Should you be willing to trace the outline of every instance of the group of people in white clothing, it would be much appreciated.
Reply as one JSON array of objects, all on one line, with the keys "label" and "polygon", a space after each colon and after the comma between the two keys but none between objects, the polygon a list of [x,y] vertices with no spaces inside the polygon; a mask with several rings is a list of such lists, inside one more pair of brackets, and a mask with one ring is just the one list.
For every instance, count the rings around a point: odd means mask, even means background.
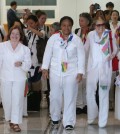
[{"label": "group of people in white clothing", "polygon": [[[76,29],[73,33],[72,29],[74,22],[72,18],[68,16],[65,16],[60,19],[60,22],[53,23],[50,27],[49,38],[44,30],[48,28],[44,24],[46,20],[46,15],[41,10],[36,16],[31,14],[27,17],[25,26],[28,26],[22,29],[19,25],[15,25],[10,28],[7,41],[0,43],[0,87],[3,106],[6,121],[8,121],[11,129],[16,132],[20,132],[21,130],[19,124],[22,123],[23,110],[24,106],[24,93],[26,80],[28,71],[31,71],[32,75],[32,68],[40,67],[39,71],[42,71],[42,75],[44,79],[42,79],[43,83],[49,79],[50,85],[50,93],[49,97],[50,107],[50,114],[53,126],[58,125],[61,120],[61,110],[63,114],[63,125],[66,130],[70,130],[74,129],[76,121],[76,113],[87,113],[87,121],[89,125],[94,123],[97,117],[98,119],[98,126],[102,128],[106,126],[107,124],[109,109],[109,91],[113,92],[113,82],[116,76],[116,72],[112,72],[112,62],[115,56],[116,56],[120,59],[119,45],[120,41],[119,33],[120,25],[118,21],[119,13],[116,9],[111,12],[111,18],[110,25],[111,31],[108,27],[108,24],[105,19],[102,11],[99,10],[92,23],[92,19],[89,13],[81,13],[79,16],[79,22],[80,28]],[[42,60],[38,61],[38,57],[37,42],[40,38],[45,40],[46,36],[48,40],[46,47],[44,45],[41,52],[44,52],[44,57],[41,53],[40,57]],[[119,109],[115,108],[115,118],[120,119]],[[116,82],[116,86],[120,86],[120,75],[118,75]],[[99,95],[99,105],[96,101],[96,91]],[[119,103],[119,99],[115,99],[116,105],[115,107],[117,107]],[[39,23],[42,15],[44,22],[43,23]],[[28,44],[24,43],[24,37],[26,37]],[[28,110],[25,110],[26,115]],[[116,31],[119,31],[117,34]],[[26,103],[27,105],[27,98]]]},{"label": "group of people in white clothing", "polygon": [[1,94],[3,107],[6,121],[9,121],[10,128],[14,130],[16,132],[20,132],[21,130],[19,126],[20,123],[22,123],[23,109],[24,96],[24,92],[27,75],[27,71],[30,69],[31,65],[31,57],[29,48],[22,44],[23,40],[23,34],[21,28],[17,26],[15,26],[11,28],[8,35],[8,41],[7,41],[0,43],[0,70],[1,88]]},{"label": "group of people in white clothing", "polygon": [[[52,122],[54,125],[59,123],[61,119],[61,115],[62,101],[64,100],[63,123],[63,125],[67,131],[74,128],[76,120],[76,102],[79,82],[80,82],[85,74],[85,58],[88,57],[86,75],[86,92],[88,119],[88,124],[92,124],[98,116],[98,123],[99,127],[105,127],[107,123],[109,107],[109,92],[111,84],[112,70],[112,59],[114,58],[118,51],[114,35],[113,33],[112,38],[113,50],[111,50],[109,37],[110,35],[110,30],[105,29],[105,22],[104,18],[100,17],[96,18],[94,24],[95,22],[95,30],[89,32],[85,42],[84,47],[80,38],[71,31],[73,24],[72,18],[66,16],[60,19],[61,32],[54,34],[48,41],[44,55],[42,67],[43,75],[45,79],[49,77],[50,81],[50,111]],[[95,94],[98,86],[99,90],[99,110],[96,103]],[[47,73],[49,68],[49,74]]]}]

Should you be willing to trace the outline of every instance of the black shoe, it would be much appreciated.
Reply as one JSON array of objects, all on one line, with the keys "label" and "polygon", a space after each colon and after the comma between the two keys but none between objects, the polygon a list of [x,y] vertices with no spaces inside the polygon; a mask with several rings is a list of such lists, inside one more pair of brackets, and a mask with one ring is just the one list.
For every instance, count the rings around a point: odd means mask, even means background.
[{"label": "black shoe", "polygon": [[59,128],[59,121],[52,121],[52,127],[51,125],[52,129],[56,129],[55,130]]},{"label": "black shoe", "polygon": [[52,121],[52,125],[58,125],[59,123],[59,121]]},{"label": "black shoe", "polygon": [[74,129],[72,125],[68,125],[64,128],[67,130],[73,130]]},{"label": "black shoe", "polygon": [[0,104],[0,108],[3,108],[2,101]]},{"label": "black shoe", "polygon": [[82,114],[83,113],[83,109],[79,108],[76,108],[76,114]]},{"label": "black shoe", "polygon": [[87,106],[85,106],[82,110],[84,114],[87,114]]}]

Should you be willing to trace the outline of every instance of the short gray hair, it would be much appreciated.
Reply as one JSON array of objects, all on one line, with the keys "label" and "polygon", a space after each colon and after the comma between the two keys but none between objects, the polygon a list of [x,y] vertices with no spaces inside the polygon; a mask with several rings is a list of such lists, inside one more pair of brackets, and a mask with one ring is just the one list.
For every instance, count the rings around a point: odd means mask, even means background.
[{"label": "short gray hair", "polygon": [[60,23],[58,22],[53,22],[55,23],[51,24],[51,27],[55,29],[55,31],[59,31],[61,28],[60,27]]}]

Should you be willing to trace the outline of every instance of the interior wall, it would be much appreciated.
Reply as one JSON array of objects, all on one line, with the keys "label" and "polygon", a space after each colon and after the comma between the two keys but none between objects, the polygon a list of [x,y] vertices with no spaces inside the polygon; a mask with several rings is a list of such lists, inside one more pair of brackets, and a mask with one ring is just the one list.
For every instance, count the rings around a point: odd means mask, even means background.
[{"label": "interior wall", "polygon": [[71,0],[60,0],[59,8],[60,6],[59,14],[60,14],[59,16],[61,17],[65,15],[71,16],[73,18],[74,22],[73,30],[78,27],[79,27],[79,14],[83,12],[89,12],[89,7],[91,4],[95,4],[96,3],[100,4],[102,10],[105,10],[106,8],[106,3],[111,1],[113,2],[115,6],[114,9],[118,10],[120,13],[120,1],[118,0],[73,0],[75,1]]},{"label": "interior wall", "polygon": [[[79,27],[79,14],[83,12],[89,12],[89,7],[91,4],[98,3],[100,4],[102,10],[105,10],[106,8],[105,6],[107,2],[111,1],[115,4],[115,8],[113,9],[117,9],[120,13],[120,1],[118,0],[57,0],[57,6],[55,7],[48,7],[50,6],[46,7],[42,6],[43,9],[51,8],[55,9],[56,13],[55,14],[55,19],[51,20],[47,20],[47,23],[53,23],[55,21],[59,21],[61,17],[66,16],[64,15],[71,16],[73,18],[74,22],[73,30],[78,27]],[[6,17],[7,9],[11,8],[10,7],[5,5],[5,0],[0,0],[1,4],[0,2],[1,13],[0,11],[1,18],[1,22],[2,24],[7,23]],[[33,6],[29,9],[40,9],[41,7],[39,6],[35,7],[37,6]],[[22,6],[18,6],[19,9],[22,9],[23,7]],[[25,5],[24,7],[25,9],[26,8]],[[27,7],[28,9],[29,7]]]}]

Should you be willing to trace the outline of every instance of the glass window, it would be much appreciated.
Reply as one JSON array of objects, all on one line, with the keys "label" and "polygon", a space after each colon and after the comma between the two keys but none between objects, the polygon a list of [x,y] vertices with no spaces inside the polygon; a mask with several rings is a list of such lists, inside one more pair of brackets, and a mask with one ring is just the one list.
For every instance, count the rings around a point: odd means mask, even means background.
[{"label": "glass window", "polygon": [[23,5],[32,5],[32,0],[21,0],[23,1],[22,4]]},{"label": "glass window", "polygon": [[[47,6],[52,6],[57,5],[57,0],[16,0],[17,4],[20,5],[24,5],[22,6],[26,5],[30,6],[34,5],[32,6],[39,6],[37,5],[42,6],[44,6],[42,5]],[[10,5],[10,3],[14,0],[6,0],[6,5]]]},{"label": "glass window", "polygon": [[32,5],[38,5],[42,6],[43,5],[47,6],[56,5],[56,3],[57,5],[56,0],[32,0]]},{"label": "glass window", "polygon": [[[55,18],[55,10],[41,10],[43,11],[47,14],[47,18],[51,18],[49,19]],[[32,14],[34,14],[36,10],[31,11],[34,13]]]},{"label": "glass window", "polygon": [[[22,1],[24,0],[15,0],[16,1],[18,5],[22,5]],[[10,4],[13,0],[6,0],[6,5],[10,5]]]}]

